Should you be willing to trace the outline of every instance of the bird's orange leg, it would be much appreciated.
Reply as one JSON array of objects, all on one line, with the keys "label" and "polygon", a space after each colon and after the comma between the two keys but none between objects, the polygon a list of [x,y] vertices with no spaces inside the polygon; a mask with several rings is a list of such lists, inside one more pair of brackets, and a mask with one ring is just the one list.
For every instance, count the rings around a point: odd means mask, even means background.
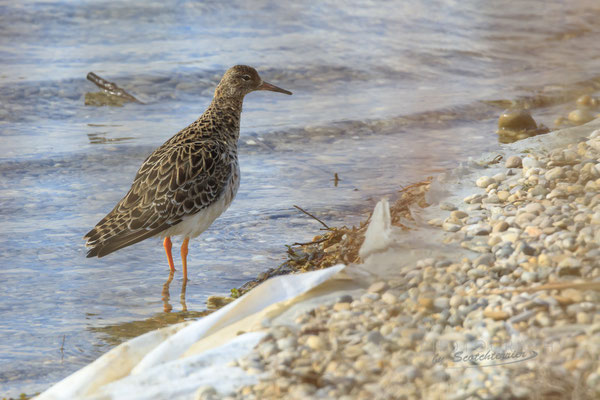
[{"label": "bird's orange leg", "polygon": [[188,249],[189,237],[185,237],[181,247],[181,255],[183,267],[183,277],[184,281],[187,281],[187,261]]},{"label": "bird's orange leg", "polygon": [[171,273],[175,271],[173,259],[171,250],[172,248],[172,243],[169,236],[164,239],[163,245],[167,256],[170,269]]}]

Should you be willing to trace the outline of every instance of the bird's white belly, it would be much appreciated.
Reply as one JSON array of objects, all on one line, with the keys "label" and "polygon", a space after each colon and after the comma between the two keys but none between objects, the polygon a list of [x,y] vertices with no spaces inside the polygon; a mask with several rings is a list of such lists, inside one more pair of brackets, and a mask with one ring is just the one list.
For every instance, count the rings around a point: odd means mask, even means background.
[{"label": "bird's white belly", "polygon": [[230,205],[231,201],[227,202],[226,196],[222,196],[217,200],[196,214],[184,217],[181,222],[159,233],[161,237],[174,236],[180,235],[192,238],[196,237],[206,230]]},{"label": "bird's white belly", "polygon": [[212,222],[217,218],[228,208],[236,194],[239,187],[240,179],[239,181],[240,172],[237,163],[233,166],[233,175],[228,187],[221,196],[214,202],[196,214],[184,217],[181,222],[161,232],[159,236],[163,238],[171,236],[176,236],[181,235],[185,237],[194,238],[198,236],[211,226]]}]

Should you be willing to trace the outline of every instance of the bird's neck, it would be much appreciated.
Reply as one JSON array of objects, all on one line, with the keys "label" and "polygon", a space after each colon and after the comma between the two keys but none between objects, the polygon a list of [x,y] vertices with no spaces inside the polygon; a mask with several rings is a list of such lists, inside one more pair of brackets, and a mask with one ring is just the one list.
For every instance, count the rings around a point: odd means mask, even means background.
[{"label": "bird's neck", "polygon": [[237,142],[239,135],[242,106],[243,98],[221,97],[215,97],[206,111],[203,116],[209,119],[212,126],[214,128],[212,133],[218,135],[222,136],[234,142]]},{"label": "bird's neck", "polygon": [[226,96],[222,95],[218,92],[216,92],[210,106],[224,111],[229,110],[236,112],[239,116],[242,110],[243,100],[243,96]]}]

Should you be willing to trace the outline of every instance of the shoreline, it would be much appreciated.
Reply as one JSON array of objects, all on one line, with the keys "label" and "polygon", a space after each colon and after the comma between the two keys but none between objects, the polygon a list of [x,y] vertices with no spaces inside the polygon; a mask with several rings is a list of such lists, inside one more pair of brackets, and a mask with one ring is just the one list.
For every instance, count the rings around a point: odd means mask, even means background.
[{"label": "shoreline", "polygon": [[[298,293],[255,312],[244,314],[239,322],[227,324],[194,339],[191,348],[210,353],[251,336],[242,348],[224,350],[226,365],[211,366],[213,370],[237,371],[231,382],[201,385],[197,383],[193,392],[197,398],[315,398],[419,398],[425,392],[428,398],[466,398],[473,395],[532,398],[544,388],[517,382],[512,370],[531,378],[542,367],[555,364],[554,353],[563,357],[548,382],[561,381],[571,392],[600,388],[600,372],[595,354],[600,354],[600,342],[592,340],[600,331],[600,302],[597,264],[571,262],[582,254],[561,258],[544,251],[547,235],[570,231],[565,219],[576,214],[561,210],[580,196],[591,211],[576,221],[578,231],[591,226],[591,243],[600,238],[600,147],[600,131],[586,144],[551,153],[551,149],[579,142],[600,127],[600,119],[589,124],[537,136],[502,147],[503,162],[494,164],[495,153],[436,177],[423,199],[430,205],[423,209],[410,202],[393,223],[384,202],[377,205],[370,222],[354,229],[366,234],[369,245],[360,249],[362,263],[316,271],[323,274],[337,270],[315,286],[298,289]],[[269,292],[263,287],[276,284],[283,279],[306,278],[314,272],[272,278],[211,315],[218,317]],[[560,337],[575,332],[577,337],[543,352],[545,335]],[[200,320],[161,329],[165,343],[179,334]],[[343,249],[342,240],[350,240],[345,231],[336,243],[313,241],[321,255],[329,248]],[[479,359],[492,361],[509,359],[512,367],[471,365]],[[560,237],[558,246],[564,252],[580,242]],[[463,346],[462,354],[443,353],[451,342]],[[536,227],[545,216],[551,218],[550,227]],[[128,371],[121,384],[136,386]],[[56,385],[80,382],[75,374]],[[515,163],[514,155],[519,155],[522,164],[507,168],[506,162]],[[540,179],[550,190],[540,193]],[[582,159],[588,174],[581,179]],[[44,399],[57,398],[50,389]],[[87,367],[94,367],[112,351]],[[554,206],[555,214],[544,214]],[[544,287],[549,283],[567,285]],[[406,232],[394,224],[410,228]],[[157,382],[157,390],[167,390]]]},{"label": "shoreline", "polygon": [[[571,135],[542,136],[508,146],[502,166],[491,164],[466,174],[458,170],[437,179],[428,197],[435,207],[448,218],[429,218],[427,224],[443,232],[445,245],[453,247],[455,256],[422,258],[411,266],[400,268],[400,275],[375,282],[355,296],[342,295],[332,302],[321,304],[295,316],[294,323],[271,326],[260,343],[251,353],[233,364],[259,377],[258,384],[241,388],[227,399],[308,398],[467,398],[474,395],[492,398],[547,398],[554,394],[562,398],[596,398],[600,393],[600,229],[600,124],[597,119],[595,124],[571,129]],[[456,185],[463,179],[469,180],[464,189],[477,192],[459,200],[464,190],[449,191],[436,183]],[[379,264],[386,263],[384,254],[374,254],[376,260],[366,259],[365,264]],[[200,398],[216,398],[210,388],[205,388]],[[580,140],[592,131],[590,139]]]}]

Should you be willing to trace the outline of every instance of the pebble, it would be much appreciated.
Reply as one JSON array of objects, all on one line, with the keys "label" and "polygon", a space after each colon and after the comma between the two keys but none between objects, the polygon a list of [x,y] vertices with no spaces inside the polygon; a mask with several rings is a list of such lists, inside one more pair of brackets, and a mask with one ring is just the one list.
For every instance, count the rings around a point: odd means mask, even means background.
[{"label": "pebble", "polygon": [[314,350],[321,350],[325,348],[325,342],[319,336],[313,335],[309,335],[306,340],[306,345],[309,347]]},{"label": "pebble", "polygon": [[366,338],[367,342],[370,342],[377,345],[384,341],[384,338],[380,332],[376,331],[372,331],[368,333]]},{"label": "pebble", "polygon": [[529,190],[529,194],[530,192],[532,196],[544,196],[549,193],[548,189],[541,185],[537,185],[535,186]]},{"label": "pebble", "polygon": [[490,266],[494,263],[495,259],[493,255],[488,253],[487,254],[483,254],[479,256],[473,260],[473,265],[480,266],[478,265]]},{"label": "pebble", "polygon": [[440,218],[435,218],[427,221],[428,224],[433,226],[442,227],[443,223],[443,220]]},{"label": "pebble", "polygon": [[505,231],[507,232],[501,234],[500,236],[503,242],[515,243],[518,239],[519,235],[517,232],[511,231]]},{"label": "pebble", "polygon": [[510,316],[507,312],[500,310],[491,310],[488,309],[484,310],[483,314],[485,317],[490,318],[494,320],[505,320],[509,318]]},{"label": "pebble", "polygon": [[380,295],[377,293],[367,293],[361,296],[361,301],[365,302],[366,303],[371,303],[380,299]]},{"label": "pebble", "polygon": [[398,301],[397,297],[393,294],[389,292],[385,292],[382,296],[381,300],[387,304],[394,304],[398,302]]},{"label": "pebble", "polygon": [[286,337],[278,340],[276,341],[278,349],[283,350],[291,349],[296,347],[297,343],[297,341],[295,337]]},{"label": "pebble", "polygon": [[380,294],[387,290],[389,286],[386,282],[382,281],[378,281],[370,285],[367,291],[370,293],[376,293]]},{"label": "pebble", "polygon": [[561,179],[565,177],[565,173],[563,168],[561,167],[556,167],[551,169],[545,173],[545,178],[548,180],[554,180]]},{"label": "pebble", "polygon": [[573,275],[580,276],[581,272],[581,263],[579,260],[572,257],[567,257],[558,263],[558,276]]},{"label": "pebble", "polygon": [[520,242],[520,243],[517,248],[517,252],[518,251],[526,255],[531,256],[535,255],[536,251],[535,248],[532,247],[525,242]]},{"label": "pebble", "polygon": [[353,299],[354,298],[350,295],[343,295],[339,297],[337,301],[339,303],[352,303]]},{"label": "pebble", "polygon": [[519,214],[515,219],[516,224],[522,227],[526,225],[536,217],[536,215],[532,213],[526,212],[522,212],[524,213]]},{"label": "pebble", "polygon": [[335,312],[336,311],[339,311],[350,310],[351,306],[350,307],[350,302],[338,302],[340,303],[336,303],[333,308]]},{"label": "pebble", "polygon": [[434,308],[438,310],[439,311],[449,308],[450,300],[446,297],[437,297],[436,299],[435,297],[433,304]]},{"label": "pebble", "polygon": [[481,188],[486,188],[493,183],[494,183],[494,181],[491,177],[487,176],[483,176],[476,180],[476,185]]},{"label": "pebble", "polygon": [[463,304],[463,297],[458,295],[454,295],[450,298],[450,302],[449,303],[452,308],[456,308],[460,305]]},{"label": "pebble", "polygon": [[465,203],[470,204],[480,203],[482,201],[483,197],[481,194],[472,194],[474,195],[467,196],[464,200]]},{"label": "pebble", "polygon": [[568,116],[568,119],[573,122],[580,124],[586,123],[594,119],[593,115],[589,110],[585,109],[578,109],[571,111]]},{"label": "pebble", "polygon": [[500,203],[500,199],[498,195],[496,194],[490,194],[482,200],[483,203],[488,204],[496,204]]},{"label": "pebble", "polygon": [[495,174],[492,178],[494,182],[500,183],[506,180],[507,176],[503,173],[502,172]]},{"label": "pebble", "polygon": [[420,297],[417,302],[422,307],[426,309],[433,309],[434,305],[434,301],[432,298],[428,297]]},{"label": "pebble", "polygon": [[493,227],[492,232],[496,233],[505,231],[508,229],[509,225],[506,221],[498,221]]},{"label": "pebble", "polygon": [[537,237],[541,235],[542,233],[542,232],[538,227],[532,226],[527,226],[525,229],[525,233],[526,233],[530,236]]},{"label": "pebble", "polygon": [[522,273],[521,278],[524,281],[528,283],[531,283],[537,281],[537,277],[535,273],[534,272],[526,271]]},{"label": "pebble", "polygon": [[506,202],[510,196],[510,192],[509,192],[505,190],[501,190],[497,192],[497,195],[501,203],[502,202]]},{"label": "pebble", "polygon": [[510,109],[504,111],[500,116],[498,122],[498,127],[500,131],[514,131],[518,132],[523,131],[533,130],[537,129],[537,125],[535,121],[528,110],[520,109]]},{"label": "pebble", "polygon": [[485,236],[489,235],[492,229],[489,225],[474,225],[470,230],[471,233],[475,236]]},{"label": "pebble", "polygon": [[592,107],[596,105],[596,99],[593,98],[588,94],[580,96],[576,101],[576,105],[583,106],[587,107],[592,106]]},{"label": "pebble", "polygon": [[592,318],[590,314],[582,311],[583,312],[578,312],[576,315],[576,320],[578,324],[589,324],[592,322]]},{"label": "pebble", "polygon": [[456,210],[457,208],[456,206],[452,204],[447,202],[440,203],[440,206],[439,206],[441,210],[452,211]]},{"label": "pebble", "polygon": [[520,157],[518,156],[511,156],[506,160],[505,165],[505,167],[508,168],[520,168],[522,165],[522,161]]},{"label": "pebble", "polygon": [[468,215],[466,212],[458,210],[454,210],[456,211],[452,211],[450,215],[450,218],[454,219],[459,220],[468,216]]},{"label": "pebble", "polygon": [[534,214],[538,214],[544,211],[544,207],[539,203],[528,203],[524,208],[524,210],[528,213]]},{"label": "pebble", "polygon": [[448,232],[456,232],[460,230],[461,228],[461,226],[460,225],[448,222],[444,222],[442,225],[442,229]]},{"label": "pebble", "polygon": [[212,386],[202,386],[197,389],[195,393],[194,398],[198,400],[208,400],[217,399],[219,398],[218,393],[214,387]]}]

